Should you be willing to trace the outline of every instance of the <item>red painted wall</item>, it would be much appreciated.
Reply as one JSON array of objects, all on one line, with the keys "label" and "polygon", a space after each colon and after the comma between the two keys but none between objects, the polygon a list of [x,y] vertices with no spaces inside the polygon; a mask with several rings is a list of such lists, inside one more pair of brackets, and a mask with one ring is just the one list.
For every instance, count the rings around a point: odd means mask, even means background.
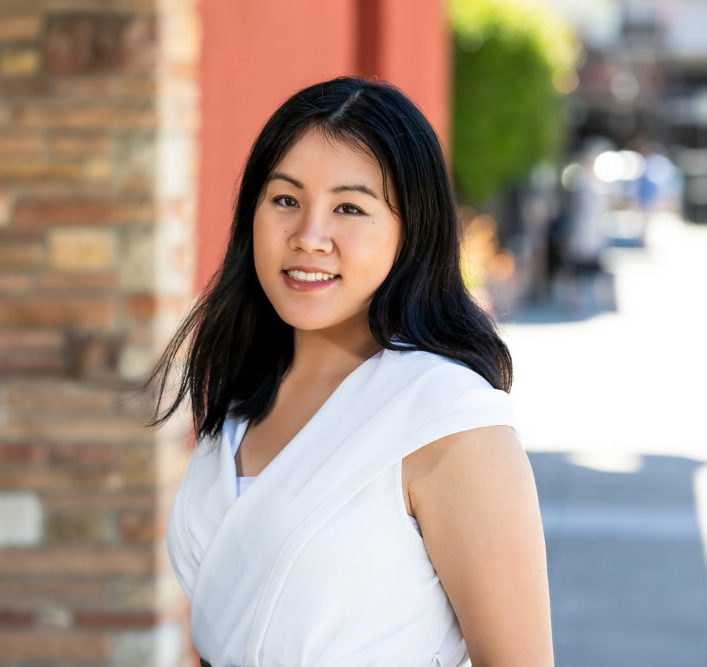
[{"label": "red painted wall", "polygon": [[231,219],[237,183],[250,147],[257,133],[272,112],[289,94],[306,85],[342,74],[376,76],[397,84],[420,105],[446,144],[448,129],[448,50],[442,0],[245,0],[201,0],[203,39],[201,69],[202,116],[196,289],[202,288],[221,260]]}]

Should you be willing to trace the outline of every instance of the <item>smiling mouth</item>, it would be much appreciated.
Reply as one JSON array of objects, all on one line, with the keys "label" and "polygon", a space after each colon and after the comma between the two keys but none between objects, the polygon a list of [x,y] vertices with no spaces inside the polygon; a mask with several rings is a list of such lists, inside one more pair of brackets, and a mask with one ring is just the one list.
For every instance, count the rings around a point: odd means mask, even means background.
[{"label": "smiling mouth", "polygon": [[340,275],[336,274],[320,272],[306,272],[298,270],[284,270],[283,272],[291,278],[301,282],[321,282],[330,281],[340,277]]}]

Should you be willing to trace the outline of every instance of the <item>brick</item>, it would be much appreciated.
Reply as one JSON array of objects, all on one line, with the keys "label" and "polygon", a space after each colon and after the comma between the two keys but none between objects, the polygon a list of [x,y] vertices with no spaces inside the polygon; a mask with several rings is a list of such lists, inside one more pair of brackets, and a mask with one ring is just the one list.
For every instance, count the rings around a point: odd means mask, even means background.
[{"label": "brick", "polygon": [[38,36],[40,28],[40,18],[38,14],[26,14],[24,15],[15,15],[3,16],[0,20],[0,40],[5,40],[9,41],[14,40],[34,39]]},{"label": "brick", "polygon": [[27,492],[0,493],[0,546],[4,547],[11,546],[32,546],[40,543],[43,535],[42,525],[43,519],[42,505],[36,493]]},{"label": "brick", "polygon": [[[114,399],[114,393],[107,391],[102,391],[92,387],[84,387],[63,379],[43,378],[35,381],[25,380],[16,380],[6,384],[7,404],[13,412],[76,412],[85,413],[89,412],[101,414],[106,413],[113,403]],[[2,344],[2,337],[0,337],[0,347]],[[55,333],[53,332],[37,332],[41,333]]]},{"label": "brick", "polygon": [[53,513],[45,519],[44,528],[46,539],[50,542],[110,542],[112,531],[109,524],[109,517],[94,513],[74,513],[70,514],[60,513]]},{"label": "brick", "polygon": [[48,239],[48,250],[50,263],[53,267],[66,271],[96,271],[109,269],[113,266],[115,258],[115,237],[113,231],[88,228],[72,228],[70,229],[55,229],[50,232]]},{"label": "brick", "polygon": [[114,180],[114,161],[101,158],[87,160],[84,166],[84,178],[87,182],[96,183],[103,183]]},{"label": "brick", "polygon": [[119,473],[111,470],[57,469],[12,469],[6,466],[0,472],[0,488],[11,490],[18,490],[29,488],[40,490],[45,489],[98,488],[106,490],[120,488],[121,480]]},{"label": "brick", "polygon": [[79,660],[107,658],[112,648],[112,638],[107,634],[99,634],[94,632],[78,633],[54,633],[23,632],[15,631],[0,631],[0,646],[2,646],[2,659],[43,659],[55,661],[60,658],[67,658]]},{"label": "brick", "polygon": [[[8,134],[0,135],[0,152],[7,153],[37,154],[41,152],[43,147],[43,143],[41,137],[36,134],[26,135]],[[3,23],[0,19],[0,25]]]},{"label": "brick", "polygon": [[34,348],[43,347],[55,349],[61,347],[64,342],[64,337],[62,333],[58,331],[47,331],[28,329],[17,329],[13,330],[0,330],[0,347],[10,347],[19,348],[23,347]]},{"label": "brick", "polygon": [[66,180],[73,181],[78,179],[81,175],[81,166],[77,163],[61,163],[56,161],[30,160],[12,162],[4,160],[0,165],[0,181],[9,182],[45,181],[50,180]]},{"label": "brick", "polygon": [[77,607],[107,604],[113,597],[111,581],[97,579],[70,578],[61,572],[58,576],[44,576],[40,578],[23,576],[18,572],[14,572],[8,577],[0,577],[0,604],[7,605],[9,601],[21,599],[24,605],[36,608],[59,604],[65,604]]},{"label": "brick", "polygon": [[148,71],[153,69],[156,63],[157,45],[156,25],[154,16],[107,15],[95,13],[80,15],[57,15],[48,17],[44,45],[44,53],[47,71],[60,74],[80,74],[111,71]]},{"label": "brick", "polygon": [[75,615],[75,626],[79,629],[87,629],[91,628],[100,629],[111,629],[146,628],[153,627],[159,624],[161,619],[159,612],[155,611],[124,612],[114,611],[92,611],[88,612],[77,612]]},{"label": "brick", "polygon": [[121,356],[125,343],[125,335],[121,333],[108,333],[102,334],[79,332],[72,332],[68,339],[66,358],[67,364],[67,373],[70,377],[82,380],[90,380],[114,382],[119,380],[118,370]]},{"label": "brick", "polygon": [[38,549],[21,548],[0,550],[0,573],[7,574],[13,573],[51,575],[55,574],[88,576],[105,575],[147,575],[154,572],[155,556],[151,549],[140,547],[125,548],[111,547],[57,547],[48,546]]},{"label": "brick", "polygon": [[7,417],[4,427],[5,437],[13,439],[36,439],[40,438],[49,443],[66,441],[78,443],[83,442],[120,443],[128,441],[149,442],[153,437],[150,431],[138,422],[127,419],[72,415],[74,416],[40,415],[24,418],[12,414]]},{"label": "brick", "polygon": [[23,329],[0,331],[0,369],[10,372],[46,372],[55,373],[64,369],[63,353],[64,341],[60,331],[35,331]]},{"label": "brick", "polygon": [[21,199],[16,204],[14,214],[14,221],[19,224],[33,223],[71,225],[126,224],[124,223],[149,223],[154,222],[155,212],[153,203],[149,201],[133,201],[101,199],[53,199],[41,200]]},{"label": "brick", "polygon": [[95,466],[97,465],[104,466],[113,463],[116,459],[116,453],[114,445],[104,444],[87,444],[57,443],[47,447],[47,457],[50,462],[60,465],[70,464],[77,465]]},{"label": "brick", "polygon": [[30,443],[16,443],[0,442],[0,463],[7,464],[35,464],[44,461],[44,450],[41,446]]},{"label": "brick", "polygon": [[0,189],[0,227],[4,226],[9,224],[11,215],[10,216],[11,206],[10,198],[8,195],[1,187]]},{"label": "brick", "polygon": [[164,538],[166,534],[168,515],[156,515],[153,513],[129,513],[121,516],[118,522],[118,529],[121,540],[125,542],[153,542]]},{"label": "brick", "polygon": [[156,315],[158,308],[158,299],[154,294],[146,293],[133,293],[125,296],[123,300],[124,314],[128,317],[136,319],[150,319]]},{"label": "brick", "polygon": [[7,299],[0,303],[0,325],[28,326],[74,326],[107,327],[113,325],[116,317],[114,304],[109,301],[101,299],[38,299],[19,300]]},{"label": "brick", "polygon": [[[40,273],[36,278],[36,284],[38,288],[50,290],[52,289],[63,290],[69,289],[74,290],[93,290],[104,291],[114,289],[118,283],[117,275],[110,273],[69,273],[54,271]],[[2,284],[2,274],[0,274],[0,289]]]},{"label": "brick", "polygon": [[35,620],[35,614],[30,611],[5,609],[0,609],[0,627],[5,627],[26,628],[32,626]]},{"label": "brick", "polygon": [[35,277],[24,273],[0,273],[0,293],[5,293],[10,294],[29,291],[35,284]]},{"label": "brick", "polygon": [[98,493],[94,490],[87,490],[67,488],[63,489],[54,489],[50,488],[43,492],[43,497],[47,506],[51,506],[54,510],[63,509],[80,509],[89,506],[95,509],[108,510],[148,510],[154,507],[155,501],[153,493],[149,490],[138,491],[134,489],[127,491],[118,491],[107,489]]},{"label": "brick", "polygon": [[87,107],[78,107],[61,103],[36,102],[15,104],[10,113],[10,121],[20,128],[58,128],[77,129],[112,128],[116,130],[138,130],[155,129],[157,125],[157,110],[151,105],[138,106],[97,104]]},{"label": "brick", "polygon": [[[111,137],[107,136],[95,136],[73,135],[60,134],[48,138],[47,143],[48,150],[53,153],[62,153],[74,155],[78,154],[81,155],[86,154],[102,156],[108,155],[112,149],[113,145],[113,141]],[[0,149],[2,146],[2,139],[0,139]]]},{"label": "brick", "polygon": [[40,264],[44,261],[44,247],[40,244],[36,243],[34,244],[22,244],[0,245],[0,268],[4,269],[12,267],[29,267]]},{"label": "brick", "polygon": [[0,73],[4,76],[28,76],[36,74],[39,69],[39,53],[37,49],[33,47],[22,46],[3,49],[0,53]]}]

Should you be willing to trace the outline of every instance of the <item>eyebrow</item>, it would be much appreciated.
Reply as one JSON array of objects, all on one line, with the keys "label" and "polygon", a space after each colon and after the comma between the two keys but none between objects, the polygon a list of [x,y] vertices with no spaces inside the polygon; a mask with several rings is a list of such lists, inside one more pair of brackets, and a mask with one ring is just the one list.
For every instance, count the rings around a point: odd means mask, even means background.
[{"label": "eyebrow", "polygon": [[[368,186],[361,184],[355,185],[340,185],[331,189],[331,192],[335,193],[346,192],[359,192],[370,196],[376,199],[379,199],[378,195]],[[279,179],[290,183],[298,189],[304,189],[304,185],[296,179],[281,172],[275,172],[269,177],[268,181]]]}]

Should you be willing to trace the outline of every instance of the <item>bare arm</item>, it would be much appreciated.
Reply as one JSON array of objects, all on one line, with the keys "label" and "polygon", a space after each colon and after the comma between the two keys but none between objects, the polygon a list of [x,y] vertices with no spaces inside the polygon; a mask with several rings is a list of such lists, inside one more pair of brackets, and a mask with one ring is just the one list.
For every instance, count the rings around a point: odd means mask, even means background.
[{"label": "bare arm", "polygon": [[494,426],[461,432],[441,439],[419,450],[406,460],[410,473],[408,490],[410,504],[419,523],[429,555],[458,618],[474,667],[553,667],[553,656],[545,545],[534,478],[527,456],[510,427]]}]

